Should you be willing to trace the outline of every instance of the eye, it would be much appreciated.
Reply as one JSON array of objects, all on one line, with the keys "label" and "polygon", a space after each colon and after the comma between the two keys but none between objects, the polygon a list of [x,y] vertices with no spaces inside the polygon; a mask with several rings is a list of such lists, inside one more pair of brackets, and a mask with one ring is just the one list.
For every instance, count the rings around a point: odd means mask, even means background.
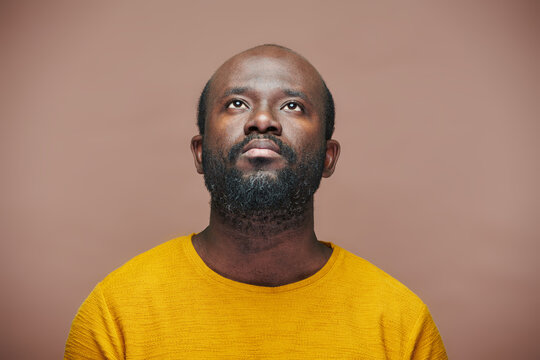
[{"label": "eye", "polygon": [[288,102],[281,108],[291,111],[298,112],[302,112],[303,110],[302,106],[299,104],[295,102]]},{"label": "eye", "polygon": [[246,104],[243,101],[239,100],[232,100],[231,103],[230,101],[226,107],[226,108],[231,109],[235,109],[248,108]]}]

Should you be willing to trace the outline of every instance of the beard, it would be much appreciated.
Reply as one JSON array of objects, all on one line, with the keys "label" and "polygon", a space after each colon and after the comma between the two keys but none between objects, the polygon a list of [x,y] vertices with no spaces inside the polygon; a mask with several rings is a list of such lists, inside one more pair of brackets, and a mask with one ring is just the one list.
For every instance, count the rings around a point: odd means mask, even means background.
[{"label": "beard", "polygon": [[[205,184],[211,195],[211,207],[230,225],[237,229],[250,233],[254,232],[258,234],[279,232],[292,228],[305,220],[307,212],[311,209],[313,196],[320,184],[323,170],[326,150],[325,142],[312,151],[306,151],[303,156],[299,158],[295,151],[275,136],[267,134],[250,134],[241,142],[233,146],[228,154],[213,152],[203,144],[202,162]],[[268,139],[275,142],[279,146],[281,155],[287,162],[287,166],[282,169],[271,171],[255,170],[251,175],[245,175],[239,170],[233,166],[241,154],[243,147],[254,139]],[[268,160],[261,157],[258,161],[262,165]]]}]

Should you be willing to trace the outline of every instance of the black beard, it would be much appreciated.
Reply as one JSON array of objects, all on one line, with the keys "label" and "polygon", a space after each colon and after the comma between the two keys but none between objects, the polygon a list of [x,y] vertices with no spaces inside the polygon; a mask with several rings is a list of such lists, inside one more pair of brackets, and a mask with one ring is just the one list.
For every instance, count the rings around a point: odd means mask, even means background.
[{"label": "black beard", "polygon": [[[243,141],[233,146],[227,155],[214,153],[208,149],[203,141],[202,163],[204,172],[205,184],[211,195],[211,207],[230,225],[237,229],[251,234],[266,235],[278,233],[292,228],[305,221],[308,211],[312,205],[313,196],[320,184],[324,165],[326,148],[324,142],[314,151],[306,154],[299,160],[293,149],[286,145],[277,137],[267,134],[250,134]],[[233,166],[240,155],[243,148],[250,141],[257,138],[273,140],[279,147],[281,154],[288,163],[288,167],[276,171],[274,176],[263,171],[258,171],[244,178],[241,172]]]}]

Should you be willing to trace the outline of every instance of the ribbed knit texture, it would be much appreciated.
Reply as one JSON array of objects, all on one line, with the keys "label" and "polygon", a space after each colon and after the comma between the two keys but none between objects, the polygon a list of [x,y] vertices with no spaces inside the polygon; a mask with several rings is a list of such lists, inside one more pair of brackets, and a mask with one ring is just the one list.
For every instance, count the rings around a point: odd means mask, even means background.
[{"label": "ribbed knit texture", "polygon": [[307,279],[280,287],[264,287],[240,283],[223,277],[208,268],[195,251],[189,235],[171,240],[136,257],[112,273],[99,283],[81,306],[73,322],[66,346],[65,359],[447,359],[441,338],[425,304],[401,283],[366,261],[331,243],[325,243],[333,248],[333,253],[323,268]]}]

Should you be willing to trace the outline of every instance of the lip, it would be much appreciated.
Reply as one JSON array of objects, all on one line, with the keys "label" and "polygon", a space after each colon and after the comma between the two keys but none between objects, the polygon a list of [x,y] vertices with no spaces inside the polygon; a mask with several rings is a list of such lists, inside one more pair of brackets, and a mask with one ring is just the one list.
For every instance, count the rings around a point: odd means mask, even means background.
[{"label": "lip", "polygon": [[253,149],[269,150],[274,152],[278,154],[280,154],[280,149],[278,145],[274,142],[270,140],[266,139],[253,139],[242,149],[242,153],[245,153]]}]

